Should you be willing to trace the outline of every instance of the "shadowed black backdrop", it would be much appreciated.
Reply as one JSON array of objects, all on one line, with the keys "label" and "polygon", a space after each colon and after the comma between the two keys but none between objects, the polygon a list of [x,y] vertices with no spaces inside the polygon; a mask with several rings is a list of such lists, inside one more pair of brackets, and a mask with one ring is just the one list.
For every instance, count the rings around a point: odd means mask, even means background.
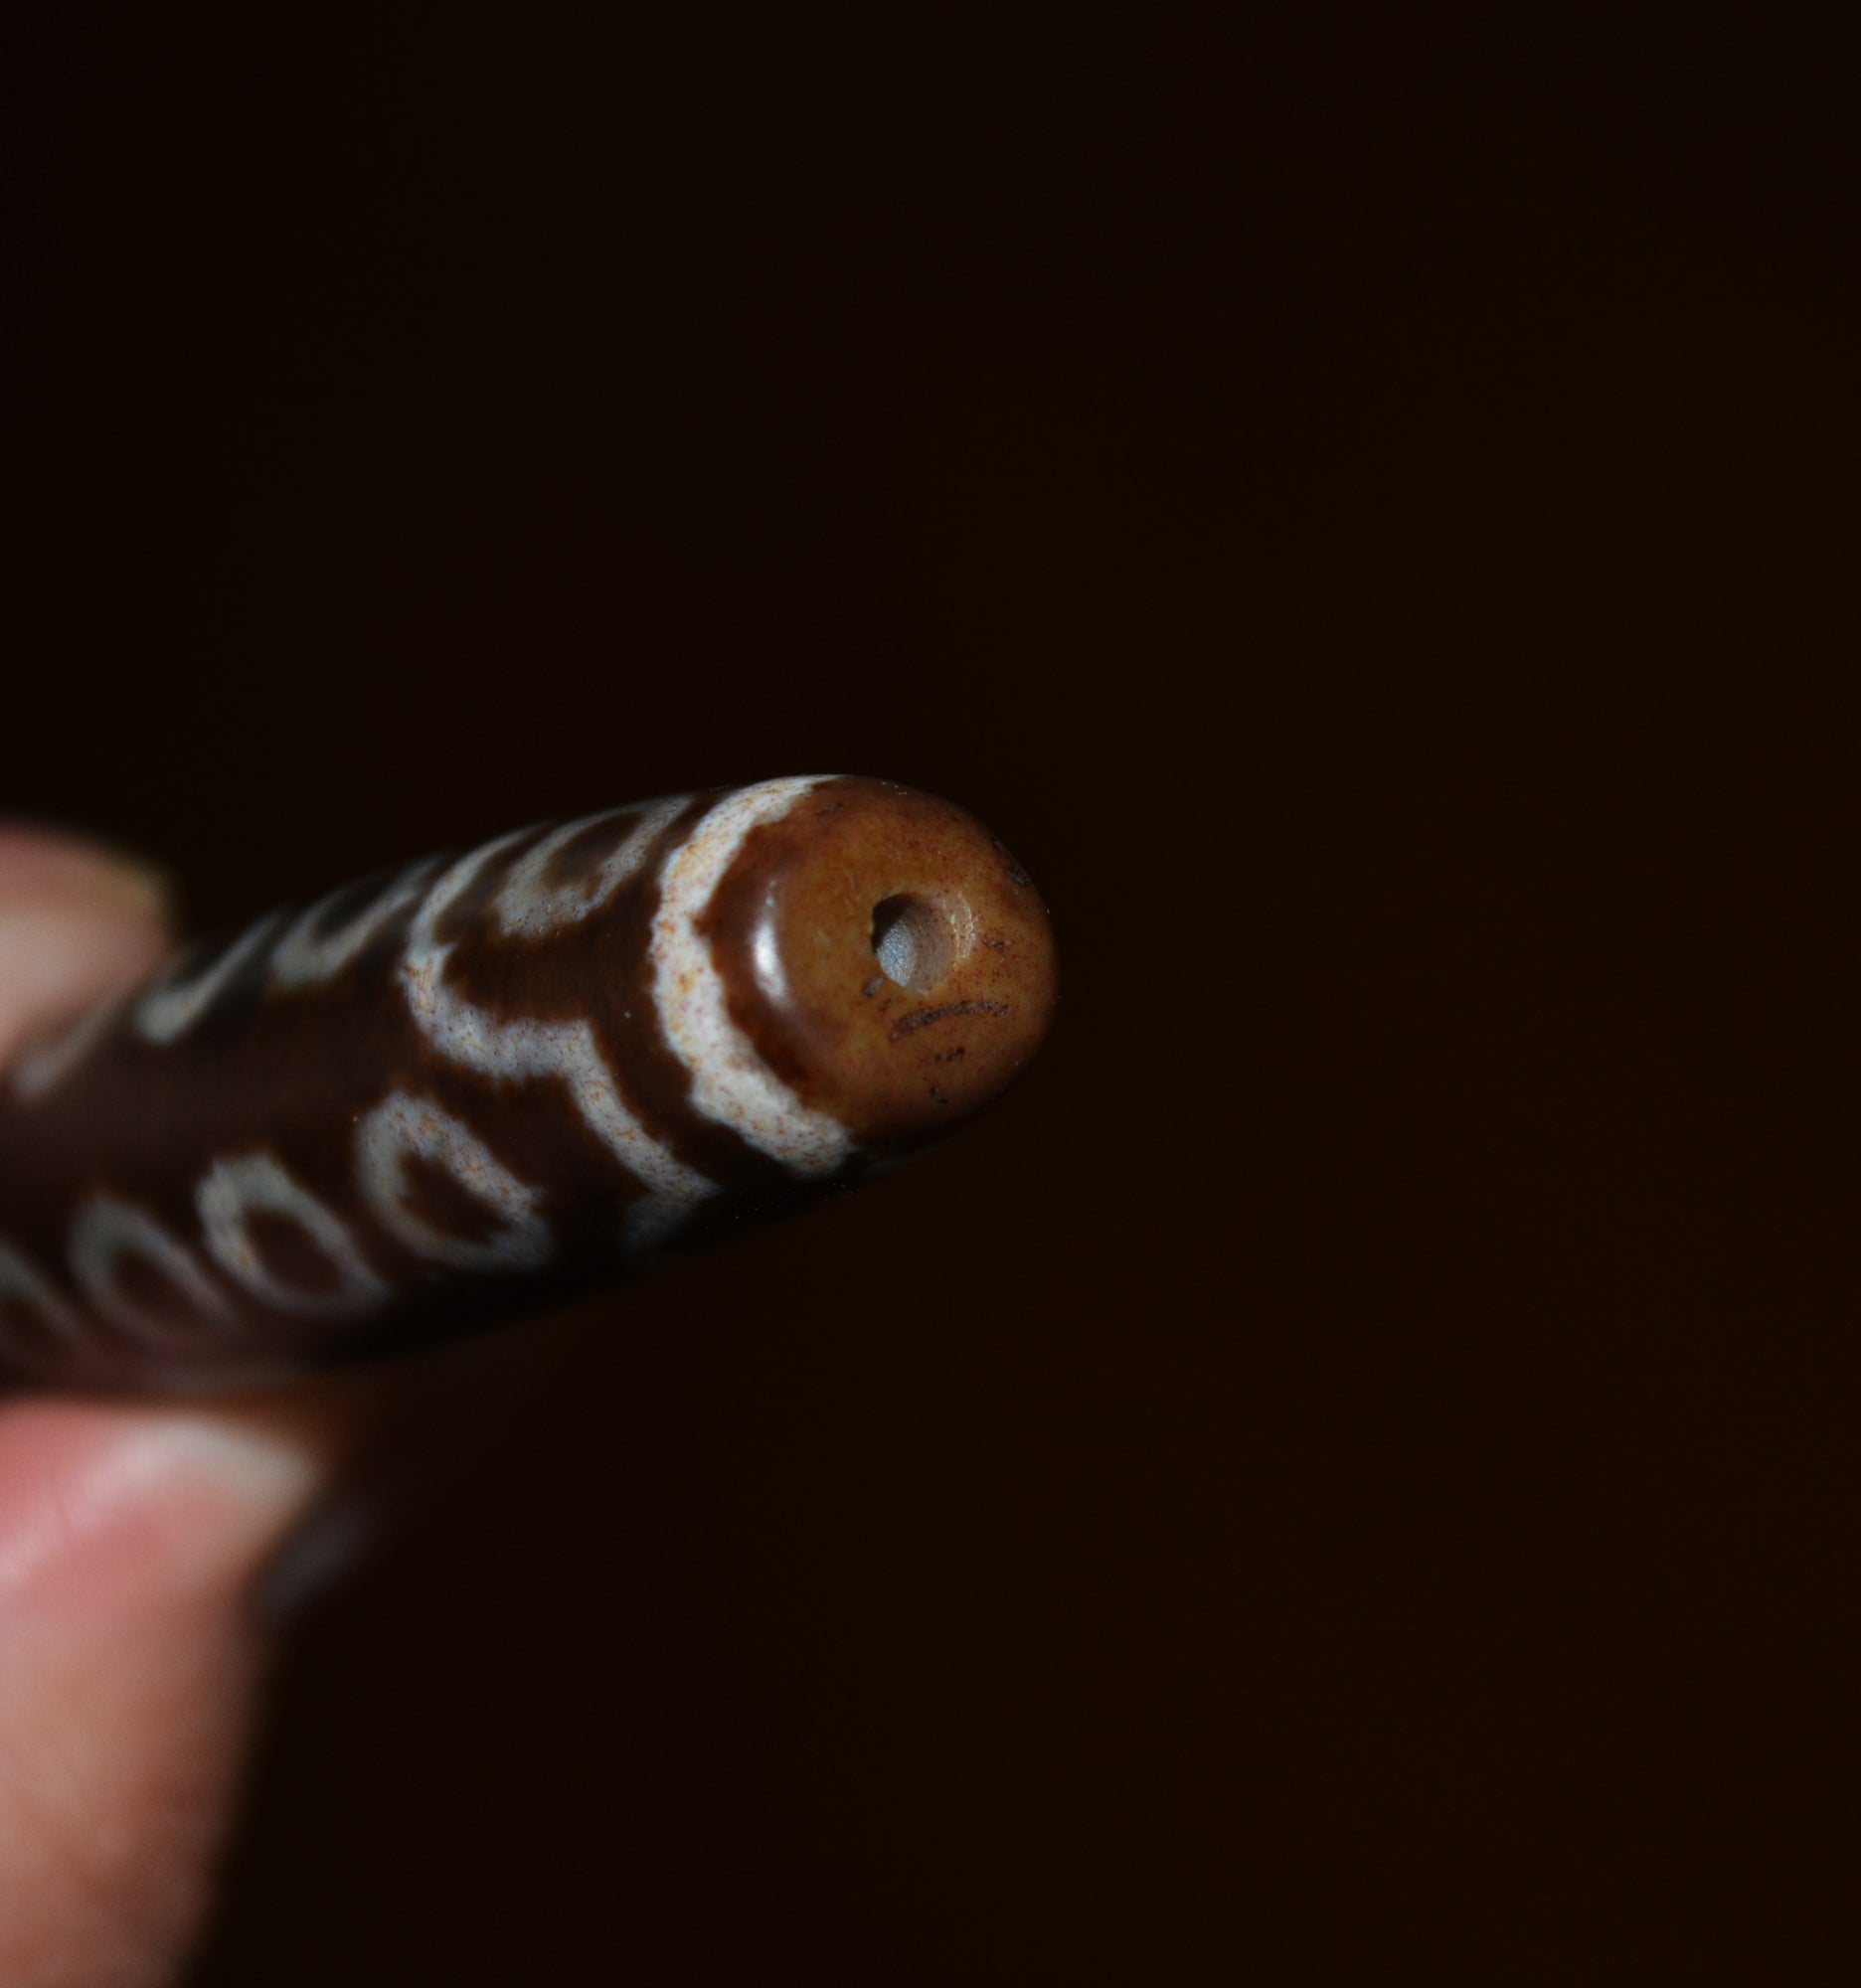
[{"label": "shadowed black backdrop", "polygon": [[1126,18],[450,9],[381,0],[367,7],[93,12],[44,27],[29,61],[13,400],[5,806],[88,825],[164,858],[208,924],[422,851],[647,794],[805,770],[874,771],[949,794],[1012,842],[1056,911],[1067,999],[1047,1057],[992,1118],[860,1198],[591,1311],[557,1381],[444,1512],[311,1614],[285,1668],[203,1985],[596,1980],[689,1984],[1852,1980],[1861,1807],[1854,873],[1861,283],[1849,164],[1857,37],[1798,15],[1673,39],[1508,19],[1459,29],[1133,12]]}]

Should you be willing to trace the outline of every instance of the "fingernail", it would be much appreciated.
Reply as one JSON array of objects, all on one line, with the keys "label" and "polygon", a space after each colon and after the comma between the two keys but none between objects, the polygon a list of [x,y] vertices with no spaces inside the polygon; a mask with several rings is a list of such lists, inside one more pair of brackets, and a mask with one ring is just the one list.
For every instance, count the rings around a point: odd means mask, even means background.
[{"label": "fingernail", "polygon": [[36,825],[0,823],[0,902],[11,908],[41,907],[67,910],[113,911],[141,918],[167,922],[175,912],[176,891],[172,873],[145,858],[104,843]]},{"label": "fingernail", "polygon": [[563,1362],[565,1341],[535,1330],[525,1340],[472,1340],[383,1372],[370,1384],[372,1405],[343,1460],[337,1487],[283,1544],[259,1584],[256,1604],[267,1622],[291,1625],[323,1603],[362,1564],[401,1544],[459,1481],[488,1457],[525,1408],[539,1400]]},{"label": "fingernail", "polygon": [[163,1411],[151,1432],[142,1468],[170,1485],[199,1485],[240,1519],[238,1524],[226,1523],[224,1531],[256,1557],[268,1554],[301,1523],[325,1490],[326,1465],[317,1449],[277,1426],[245,1421],[211,1409]]},{"label": "fingernail", "polygon": [[319,1511],[315,1511],[278,1552],[258,1582],[254,1597],[255,1611],[268,1626],[292,1626],[341,1586],[350,1574],[371,1555],[383,1534],[378,1514],[360,1498],[340,1496]]},{"label": "fingernail", "polygon": [[102,852],[105,857],[98,874],[106,889],[134,913],[164,924],[175,920],[179,892],[173,873],[162,867],[120,854]]}]

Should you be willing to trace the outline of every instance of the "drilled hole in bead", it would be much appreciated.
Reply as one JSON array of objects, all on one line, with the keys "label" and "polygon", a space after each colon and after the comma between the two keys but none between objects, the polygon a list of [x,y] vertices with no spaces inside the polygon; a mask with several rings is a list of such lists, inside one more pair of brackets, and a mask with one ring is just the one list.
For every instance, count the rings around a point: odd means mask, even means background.
[{"label": "drilled hole in bead", "polygon": [[955,945],[949,919],[932,904],[908,894],[888,898],[875,907],[872,918],[872,943],[880,968],[887,978],[909,991],[922,994],[933,988],[949,970]]}]

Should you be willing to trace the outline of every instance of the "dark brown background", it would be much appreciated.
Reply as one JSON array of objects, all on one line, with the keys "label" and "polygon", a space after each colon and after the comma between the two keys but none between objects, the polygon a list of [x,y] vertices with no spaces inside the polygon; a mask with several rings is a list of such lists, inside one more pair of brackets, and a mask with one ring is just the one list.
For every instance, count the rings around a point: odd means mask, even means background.
[{"label": "dark brown background", "polygon": [[366,5],[70,14],[30,56],[11,482],[6,805],[92,824],[171,860],[210,922],[429,847],[679,786],[845,767],[958,797],[1014,843],[1054,904],[1069,968],[1063,1024],[1041,1069],[990,1121],[858,1200],[606,1307],[560,1384],[443,1517],[311,1618],[284,1679],[207,1986],[583,1980],[676,1984],[1849,1981],[1861,1956],[1861,1345],[1856,1308],[1855,532],[1861,475],[1855,35],[1781,9],[1640,34],[1521,16],[1454,29],[1207,15],[511,9],[505,17],[380,0]]}]

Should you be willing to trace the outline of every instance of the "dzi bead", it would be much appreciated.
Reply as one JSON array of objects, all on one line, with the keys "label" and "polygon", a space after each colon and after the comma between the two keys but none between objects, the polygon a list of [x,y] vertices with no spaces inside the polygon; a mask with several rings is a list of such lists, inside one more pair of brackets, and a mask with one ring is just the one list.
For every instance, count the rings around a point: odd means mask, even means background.
[{"label": "dzi bead", "polygon": [[891,782],[818,776],[661,800],[514,833],[477,850],[365,881],[187,953],[157,979],[35,1040],[0,1081],[0,1375],[37,1384],[175,1391],[251,1381],[431,1339],[574,1292],[810,1201],[938,1136],[999,1094],[1040,1046],[1056,999],[1053,939],[1038,893],[1009,853],[961,809]]}]

